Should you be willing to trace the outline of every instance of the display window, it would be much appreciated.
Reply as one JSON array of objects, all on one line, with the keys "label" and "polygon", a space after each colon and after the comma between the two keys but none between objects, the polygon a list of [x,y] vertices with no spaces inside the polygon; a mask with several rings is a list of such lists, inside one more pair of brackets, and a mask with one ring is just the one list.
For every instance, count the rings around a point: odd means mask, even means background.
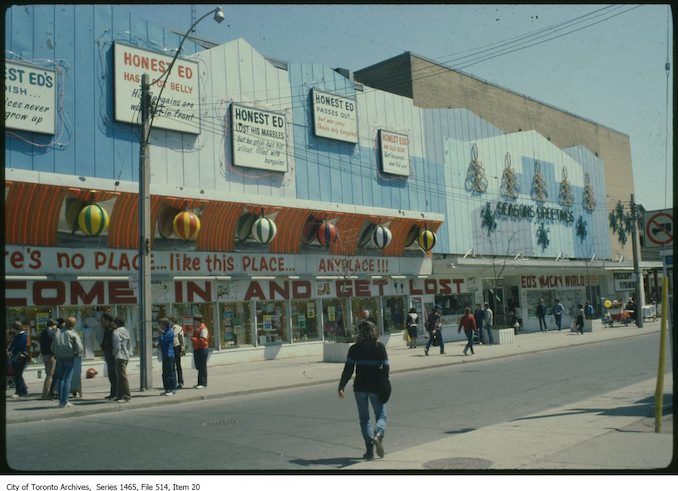
[{"label": "display window", "polygon": [[475,300],[475,295],[471,293],[462,293],[464,294],[450,295],[435,295],[435,305],[439,305],[441,308],[441,316],[460,316],[464,314],[464,309],[469,306],[473,312],[476,301]]},{"label": "display window", "polygon": [[252,338],[252,322],[249,302],[229,302],[219,304],[220,314],[220,348],[235,348],[254,344]]},{"label": "display window", "polygon": [[367,311],[369,312],[368,320],[372,321],[378,328],[379,324],[379,318],[381,314],[381,310],[379,304],[379,297],[368,297],[366,298],[353,298],[352,306],[352,310],[354,325],[355,326],[359,320],[363,318],[362,312]]},{"label": "display window", "polygon": [[406,303],[406,297],[403,296],[384,297],[384,320],[383,324],[384,328],[384,333],[389,333],[398,332],[405,329]]},{"label": "display window", "polygon": [[320,336],[318,325],[318,318],[316,310],[316,304],[315,300],[301,300],[299,301],[292,301],[291,305],[292,335],[293,342],[299,342],[319,340]]},{"label": "display window", "polygon": [[322,299],[324,340],[328,341],[337,342],[348,342],[352,341],[352,334],[347,328],[348,324],[346,312],[348,312],[347,305],[348,300],[336,299]]},{"label": "display window", "polygon": [[193,330],[193,317],[199,314],[203,316],[205,325],[208,329],[209,343],[209,348],[217,348],[219,344],[219,340],[216,335],[215,328],[212,323],[214,318],[213,315],[214,305],[211,303],[181,303],[177,304],[172,304],[172,311],[171,316],[175,317],[183,327],[185,339],[186,352],[192,352],[192,343],[191,338]]},{"label": "display window", "polygon": [[[540,299],[543,299],[546,309],[547,315],[552,315],[552,309],[556,302],[555,301],[557,297],[555,290],[540,290],[536,291],[527,291],[526,299],[527,303],[526,306],[529,318],[536,318],[536,311]],[[568,300],[564,298],[560,298],[567,313],[569,310],[569,306],[565,304]]]},{"label": "display window", "polygon": [[101,321],[101,317],[105,312],[110,311],[110,307],[74,306],[60,307],[59,317],[66,319],[73,316],[76,320],[76,325],[75,330],[80,336],[83,346],[83,350],[82,359],[85,360],[103,356],[103,351],[100,344],[103,340],[104,329]]},{"label": "display window", "polygon": [[272,301],[268,302],[256,302],[257,337],[258,345],[280,344],[289,341],[287,334],[287,322],[288,316],[286,302],[282,301]]},{"label": "display window", "polygon": [[39,334],[42,329],[46,328],[47,322],[50,318],[55,318],[56,314],[51,308],[43,307],[10,307],[6,309],[5,327],[6,325],[5,337],[8,348],[14,336],[14,323],[18,321],[23,325],[28,337],[28,350],[30,363],[36,363],[40,361],[40,357]]}]

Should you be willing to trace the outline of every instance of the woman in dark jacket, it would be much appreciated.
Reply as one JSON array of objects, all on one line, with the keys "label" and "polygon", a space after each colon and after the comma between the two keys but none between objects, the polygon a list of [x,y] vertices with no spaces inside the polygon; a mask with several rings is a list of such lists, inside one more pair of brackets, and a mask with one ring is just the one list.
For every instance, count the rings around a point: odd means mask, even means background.
[{"label": "woman in dark jacket", "polygon": [[[343,372],[339,383],[338,394],[340,399],[344,399],[344,390],[355,369],[356,375],[354,383],[354,392],[357,405],[361,430],[367,450],[363,457],[368,460],[372,460],[375,447],[380,458],[384,456],[382,442],[387,422],[385,403],[381,402],[378,395],[381,377],[380,370],[385,370],[384,376],[388,377],[389,364],[386,350],[383,344],[377,341],[376,328],[372,322],[362,319],[358,324],[357,341],[349,349]],[[376,424],[373,434],[370,419],[369,406],[370,402],[375,414]]]}]

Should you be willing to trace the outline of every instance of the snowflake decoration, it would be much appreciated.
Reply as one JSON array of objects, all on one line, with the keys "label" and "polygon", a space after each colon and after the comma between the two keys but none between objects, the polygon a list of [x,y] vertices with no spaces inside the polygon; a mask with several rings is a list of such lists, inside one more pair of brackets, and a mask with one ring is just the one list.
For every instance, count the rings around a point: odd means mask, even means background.
[{"label": "snowflake decoration", "polygon": [[619,200],[613,211],[608,215],[610,228],[617,234],[618,242],[624,247],[628,239],[628,234],[632,231],[633,227],[632,216],[625,213],[623,204]]},{"label": "snowflake decoration", "polygon": [[496,220],[494,215],[491,210],[490,203],[487,203],[481,210],[481,229],[487,229],[487,234],[489,238],[496,229],[497,225]]},{"label": "snowflake decoration", "polygon": [[541,246],[543,252],[547,248],[550,243],[549,234],[549,228],[545,227],[543,221],[539,227],[537,231],[537,244]]},{"label": "snowflake decoration", "polygon": [[589,174],[587,172],[585,175],[585,183],[583,197],[583,207],[592,212],[595,208],[597,203],[595,198],[594,193]]}]

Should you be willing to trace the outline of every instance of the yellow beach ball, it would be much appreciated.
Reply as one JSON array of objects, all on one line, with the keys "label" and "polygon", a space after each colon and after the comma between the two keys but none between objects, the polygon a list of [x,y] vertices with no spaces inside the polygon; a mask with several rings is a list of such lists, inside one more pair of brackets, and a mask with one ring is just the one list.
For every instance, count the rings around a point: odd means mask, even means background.
[{"label": "yellow beach ball", "polygon": [[78,216],[78,226],[83,233],[90,236],[97,236],[107,228],[109,221],[108,213],[99,204],[91,204],[84,207],[80,212]]}]

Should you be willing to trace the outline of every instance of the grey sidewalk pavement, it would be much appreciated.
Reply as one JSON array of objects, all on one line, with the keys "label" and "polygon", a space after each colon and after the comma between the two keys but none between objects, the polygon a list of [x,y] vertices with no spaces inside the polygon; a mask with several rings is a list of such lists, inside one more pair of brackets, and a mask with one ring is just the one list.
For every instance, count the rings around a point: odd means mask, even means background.
[{"label": "grey sidewalk pavement", "polygon": [[[385,458],[357,464],[349,468],[358,470],[391,469],[527,469],[608,468],[604,452],[596,451],[596,445],[627,448],[624,439],[633,438],[633,446],[642,445],[643,449],[624,460],[618,451],[618,468],[634,468],[641,465],[647,468],[667,466],[672,450],[672,421],[670,417],[659,435],[652,432],[629,430],[634,425],[644,429],[647,412],[629,411],[619,414],[619,408],[631,408],[654,395],[654,381],[648,381],[591,400],[513,421],[450,437],[399,453],[387,454]],[[29,397],[25,399],[10,399],[11,392],[6,395],[6,422],[10,424],[150,407],[325,383],[337,383],[343,366],[337,363],[323,363],[319,356],[217,365],[208,364],[208,388],[200,390],[192,388],[197,377],[188,357],[183,357],[185,386],[173,397],[162,396],[160,369],[154,365],[153,373],[154,389],[140,392],[138,372],[129,373],[133,400],[123,405],[103,399],[108,393],[108,380],[101,373],[92,379],[84,378],[86,364],[83,368],[83,398],[74,400],[74,407],[60,409],[54,401],[40,401],[42,380],[28,376]],[[599,329],[583,335],[569,332],[519,333],[512,344],[485,346],[477,346],[475,355],[463,356],[462,351],[465,341],[446,342],[446,356],[432,349],[429,356],[424,356],[423,347],[413,350],[401,345],[387,346],[392,373],[468,363],[635,336],[654,335],[659,339],[660,321],[646,322],[643,329],[632,326]],[[666,375],[664,393],[672,393],[672,378],[670,373]],[[225,361],[229,357],[221,356],[218,360]],[[446,456],[436,463],[437,456]]]}]

